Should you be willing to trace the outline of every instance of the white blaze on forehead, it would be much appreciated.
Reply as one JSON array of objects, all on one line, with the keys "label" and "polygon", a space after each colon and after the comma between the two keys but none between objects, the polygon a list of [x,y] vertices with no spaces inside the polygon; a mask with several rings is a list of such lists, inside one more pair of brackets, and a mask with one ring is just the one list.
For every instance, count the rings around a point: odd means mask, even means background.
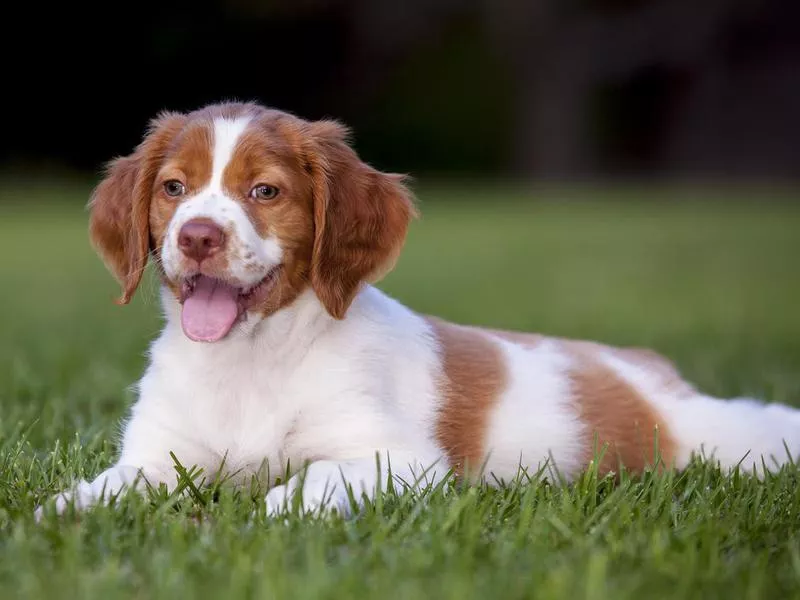
[{"label": "white blaze on forehead", "polygon": [[222,177],[225,169],[230,162],[240,138],[252,118],[248,116],[230,119],[224,118],[218,118],[214,120],[214,130],[212,174],[208,189],[214,192],[222,191]]}]

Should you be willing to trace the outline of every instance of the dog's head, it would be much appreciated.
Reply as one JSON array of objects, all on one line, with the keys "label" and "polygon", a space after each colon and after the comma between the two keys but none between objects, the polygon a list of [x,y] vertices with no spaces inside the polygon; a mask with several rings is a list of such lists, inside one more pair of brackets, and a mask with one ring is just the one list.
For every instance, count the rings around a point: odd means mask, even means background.
[{"label": "dog's head", "polygon": [[129,302],[138,286],[149,256],[153,256],[161,279],[182,306],[182,324],[185,334],[194,340],[212,342],[224,338],[242,318],[262,319],[293,302],[309,285],[332,317],[342,319],[362,283],[376,281],[393,268],[415,210],[412,197],[401,175],[382,173],[362,162],[348,143],[346,128],[335,121],[306,121],[292,115],[247,103],[229,103],[210,106],[188,114],[164,113],[153,120],[142,142],[131,155],[114,160],[90,200],[90,238],[123,289],[120,304]]}]

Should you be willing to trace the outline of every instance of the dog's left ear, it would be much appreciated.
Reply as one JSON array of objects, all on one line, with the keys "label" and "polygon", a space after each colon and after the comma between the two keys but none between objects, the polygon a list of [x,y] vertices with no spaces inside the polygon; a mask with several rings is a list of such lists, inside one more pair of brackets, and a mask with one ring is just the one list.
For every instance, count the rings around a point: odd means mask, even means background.
[{"label": "dog's left ear", "polygon": [[381,172],[364,163],[348,143],[348,129],[333,120],[309,123],[309,164],[314,180],[314,223],[315,229],[310,278],[312,286],[320,300],[333,317],[342,319],[362,284],[379,280],[393,268],[402,248],[410,222],[417,214],[412,194],[406,184],[406,176]]},{"label": "dog's left ear", "polygon": [[149,213],[155,178],[169,142],[184,124],[184,116],[173,113],[163,113],[151,121],[147,134],[132,154],[118,158],[109,163],[104,177],[92,193],[88,206],[90,213],[89,234],[92,243],[108,268],[122,286],[122,296],[117,300],[117,304],[127,304],[140,283],[148,259],[150,248]]}]

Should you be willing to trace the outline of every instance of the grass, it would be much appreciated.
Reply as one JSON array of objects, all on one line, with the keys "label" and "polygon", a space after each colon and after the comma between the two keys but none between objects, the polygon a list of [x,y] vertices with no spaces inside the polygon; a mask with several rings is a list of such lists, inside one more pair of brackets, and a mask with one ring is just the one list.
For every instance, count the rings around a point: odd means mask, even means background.
[{"label": "grass", "polygon": [[[278,524],[254,514],[264,490],[219,486],[178,502],[169,497],[126,497],[117,507],[33,523],[33,507],[77,477],[91,477],[114,460],[119,422],[133,399],[127,388],[142,372],[146,345],[160,327],[154,283],[148,279],[132,306],[121,308],[111,302],[118,289],[88,245],[83,207],[88,189],[75,184],[3,187],[3,218],[0,222],[0,479],[0,598],[164,598],[187,597],[393,598],[780,598],[800,595],[800,495],[797,469],[790,468],[761,482],[740,474],[727,475],[699,462],[683,473],[649,474],[615,483],[589,472],[573,486],[553,487],[536,481],[499,490],[473,488],[432,491],[424,500],[388,494],[353,520],[294,519]],[[671,356],[687,376],[712,394],[747,395],[800,404],[800,233],[800,206],[749,190],[543,189],[530,195],[516,190],[432,188],[420,192],[423,217],[413,228],[403,259],[381,287],[414,308],[459,321],[650,346]]]}]

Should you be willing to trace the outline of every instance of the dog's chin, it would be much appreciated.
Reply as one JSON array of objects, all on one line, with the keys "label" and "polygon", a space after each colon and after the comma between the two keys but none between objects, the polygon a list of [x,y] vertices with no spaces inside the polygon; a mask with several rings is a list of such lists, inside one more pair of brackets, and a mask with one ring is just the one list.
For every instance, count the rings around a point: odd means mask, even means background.
[{"label": "dog's chin", "polygon": [[190,339],[197,342],[213,343],[226,338],[235,326],[242,321],[249,312],[267,301],[276,284],[281,268],[281,264],[271,268],[265,276],[253,284],[245,285],[232,278],[198,272],[185,274],[174,287],[178,289],[178,300],[181,305],[181,323],[184,334]]}]

